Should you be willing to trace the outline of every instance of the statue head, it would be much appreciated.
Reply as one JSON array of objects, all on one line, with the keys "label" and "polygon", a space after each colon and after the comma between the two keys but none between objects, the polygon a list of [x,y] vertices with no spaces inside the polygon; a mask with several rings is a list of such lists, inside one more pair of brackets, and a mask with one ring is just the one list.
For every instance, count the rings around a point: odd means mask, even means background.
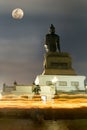
[{"label": "statue head", "polygon": [[54,28],[53,24],[51,24],[49,32],[53,34],[55,33],[55,26]]}]

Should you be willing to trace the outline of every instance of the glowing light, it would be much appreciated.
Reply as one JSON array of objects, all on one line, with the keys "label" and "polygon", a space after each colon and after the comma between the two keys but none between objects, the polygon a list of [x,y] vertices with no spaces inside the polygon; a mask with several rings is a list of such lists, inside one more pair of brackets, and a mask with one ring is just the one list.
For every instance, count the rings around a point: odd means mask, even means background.
[{"label": "glowing light", "polygon": [[21,99],[16,98],[12,98],[11,100],[11,98],[7,99],[8,98],[2,98],[0,101],[0,108],[26,108],[24,109],[31,108],[45,108],[43,109],[48,108],[54,108],[52,109],[57,108],[55,109],[64,108],[68,108],[66,109],[71,108],[76,108],[87,107],[87,99],[85,98],[79,98],[73,99],[75,98],[70,99],[66,98],[59,98],[53,101],[49,100],[51,101],[47,101],[46,98],[46,96],[42,96],[43,100],[44,101],[34,101],[31,99],[27,99],[19,98]]},{"label": "glowing light", "polygon": [[53,85],[54,84],[58,81],[57,77],[54,77],[52,80]]},{"label": "glowing light", "polygon": [[39,85],[39,78],[37,77],[35,81],[35,85]]},{"label": "glowing light", "polygon": [[47,99],[47,97],[43,95],[42,97],[41,95],[41,98],[45,103]]}]

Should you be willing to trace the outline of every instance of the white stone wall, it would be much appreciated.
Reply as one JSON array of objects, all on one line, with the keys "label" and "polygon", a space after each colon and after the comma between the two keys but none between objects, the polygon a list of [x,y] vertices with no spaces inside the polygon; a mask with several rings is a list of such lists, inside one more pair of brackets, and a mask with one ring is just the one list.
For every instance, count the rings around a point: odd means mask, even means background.
[{"label": "white stone wall", "polygon": [[[55,75],[39,75],[37,76],[35,81],[39,80],[37,81],[39,81],[39,85],[42,86],[46,87],[48,83],[49,85],[50,87],[51,85],[51,84],[55,86],[56,85],[57,90],[66,91],[82,90],[85,90],[84,81],[86,78],[85,76],[69,76]],[[67,82],[67,85],[59,85],[59,82]],[[78,83],[76,85],[72,85],[72,82]],[[56,77],[56,81],[54,82],[53,83],[53,79],[55,79]]]},{"label": "white stone wall", "polygon": [[16,86],[16,87],[15,91],[13,91],[11,92],[15,95],[24,95],[27,96],[25,95],[29,96],[33,95],[32,92],[32,86],[23,86],[20,85]]}]

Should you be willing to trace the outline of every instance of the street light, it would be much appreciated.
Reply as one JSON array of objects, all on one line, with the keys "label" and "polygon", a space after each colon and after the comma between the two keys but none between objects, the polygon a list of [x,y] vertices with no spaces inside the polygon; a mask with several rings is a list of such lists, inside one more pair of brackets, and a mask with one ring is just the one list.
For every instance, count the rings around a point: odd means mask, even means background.
[{"label": "street light", "polygon": [[56,84],[58,80],[57,77],[55,77],[52,79],[52,83],[55,87],[55,96],[57,93],[57,88]]},{"label": "street light", "polygon": [[35,85],[39,85],[39,78],[37,77],[35,81]]}]

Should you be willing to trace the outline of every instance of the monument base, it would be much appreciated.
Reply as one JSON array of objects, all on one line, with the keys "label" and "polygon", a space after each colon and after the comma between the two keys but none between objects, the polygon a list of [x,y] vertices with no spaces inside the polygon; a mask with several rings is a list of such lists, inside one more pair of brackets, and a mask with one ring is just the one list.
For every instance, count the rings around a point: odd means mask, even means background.
[{"label": "monument base", "polygon": [[42,74],[45,75],[55,75],[53,74],[58,75],[76,75],[75,71],[73,70],[75,69],[67,69],[69,70],[65,69],[45,69]]},{"label": "monument base", "polygon": [[61,52],[47,52],[45,56],[44,57],[44,69],[43,74],[48,75],[76,75],[76,73],[74,69],[72,67],[72,60],[69,54],[70,53],[63,52],[59,53]]},{"label": "monument base", "polygon": [[35,84],[38,80],[38,82],[40,86],[41,90],[40,94],[43,95],[45,95],[51,98],[56,94],[58,94],[60,92],[74,92],[85,91],[84,80],[87,78],[84,76],[71,76],[67,75],[69,76],[65,75],[64,76],[62,75],[38,75],[35,80]]}]

